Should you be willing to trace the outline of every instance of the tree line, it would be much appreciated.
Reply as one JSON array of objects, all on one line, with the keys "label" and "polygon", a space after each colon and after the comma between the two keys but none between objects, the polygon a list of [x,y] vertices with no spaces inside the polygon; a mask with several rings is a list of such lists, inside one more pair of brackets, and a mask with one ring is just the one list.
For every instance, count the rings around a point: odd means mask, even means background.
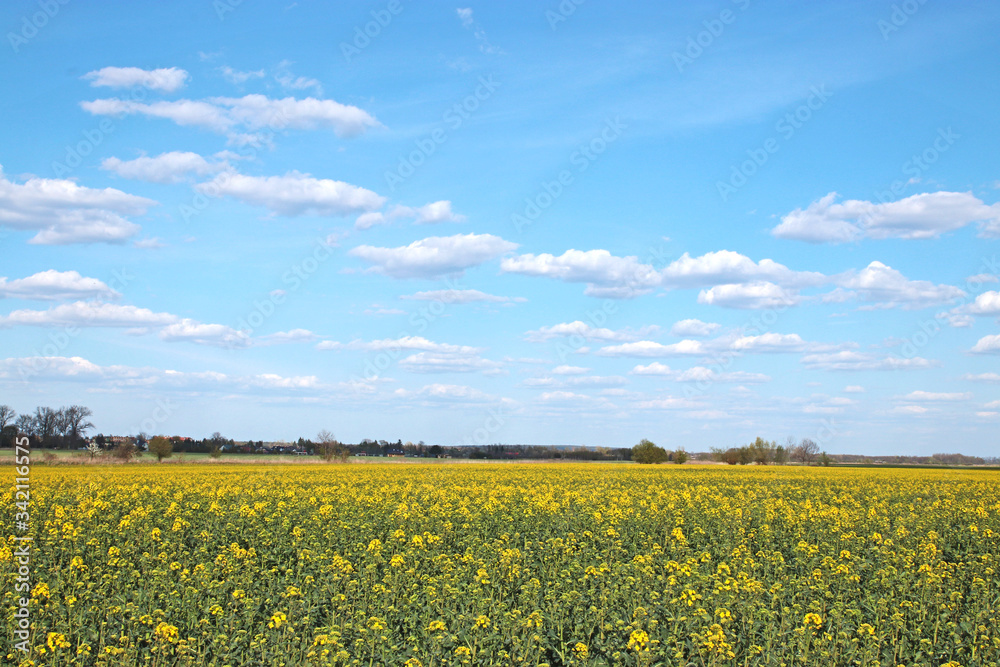
[{"label": "tree line", "polygon": [[56,409],[40,406],[35,409],[34,413],[18,415],[14,409],[7,405],[0,405],[0,446],[11,447],[18,433],[29,436],[35,446],[56,449],[75,449],[86,443],[86,432],[94,427],[89,420],[93,413],[90,409],[84,406],[74,405]]}]

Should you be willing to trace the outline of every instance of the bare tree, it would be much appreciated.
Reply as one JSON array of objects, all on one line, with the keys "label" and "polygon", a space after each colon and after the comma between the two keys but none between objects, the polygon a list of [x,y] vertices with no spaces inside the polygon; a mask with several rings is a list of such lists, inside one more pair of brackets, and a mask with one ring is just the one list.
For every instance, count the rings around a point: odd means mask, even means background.
[{"label": "bare tree", "polygon": [[50,444],[57,431],[59,416],[56,411],[48,407],[37,407],[35,412],[34,419],[35,427],[36,431],[35,435],[40,439],[43,445]]},{"label": "bare tree", "polygon": [[0,405],[0,431],[9,424],[13,423],[17,415],[16,411],[8,405]]},{"label": "bare tree", "polygon": [[20,434],[31,436],[35,436],[37,432],[35,420],[31,415],[26,414],[22,414],[15,420],[15,425]]},{"label": "bare tree", "polygon": [[349,454],[349,450],[336,440],[332,433],[328,430],[324,429],[317,433],[316,450],[325,461],[330,462],[336,459],[342,462],[346,461]]},{"label": "bare tree", "polygon": [[804,438],[795,450],[795,458],[805,465],[810,465],[815,459],[819,452],[819,447],[817,443],[808,438]]},{"label": "bare tree", "polygon": [[94,425],[87,419],[93,414],[91,410],[84,406],[74,405],[69,407],[65,407],[60,410],[60,424],[63,436],[68,438],[74,443],[79,440],[84,438],[87,430],[94,428]]}]

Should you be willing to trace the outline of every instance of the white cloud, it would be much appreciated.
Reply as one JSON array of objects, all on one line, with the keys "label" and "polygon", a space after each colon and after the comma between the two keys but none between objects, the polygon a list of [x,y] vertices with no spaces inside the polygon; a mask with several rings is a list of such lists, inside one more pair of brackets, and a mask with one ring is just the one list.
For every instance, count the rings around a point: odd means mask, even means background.
[{"label": "white cloud", "polygon": [[500,269],[505,272],[553,278],[567,282],[588,283],[584,294],[605,298],[629,298],[648,293],[660,284],[660,274],[651,266],[640,263],[636,257],[616,257],[606,250],[579,251],[571,249],[558,257],[548,254],[527,254],[504,259]]},{"label": "white cloud", "polygon": [[162,329],[159,335],[162,340],[169,342],[175,342],[179,341],[228,348],[242,348],[250,345],[250,339],[246,334],[226,325],[216,324],[205,324],[186,318]]},{"label": "white cloud", "polygon": [[470,8],[458,8],[456,12],[459,18],[462,23],[463,27],[468,27],[472,26],[474,21],[473,16],[473,10]]},{"label": "white cloud", "polygon": [[865,388],[859,385],[848,385],[842,390],[846,393],[865,393]]},{"label": "white cloud", "polygon": [[461,305],[470,303],[481,302],[499,303],[526,302],[524,297],[511,297],[491,295],[475,289],[447,289],[443,290],[424,291],[409,295],[399,296],[404,300],[433,301],[448,304],[454,304]]},{"label": "white cloud", "polygon": [[734,340],[728,347],[733,350],[743,352],[792,352],[806,350],[810,345],[797,334],[782,334],[770,332],[753,336],[742,336]]},{"label": "white cloud", "polygon": [[240,85],[250,80],[262,78],[266,76],[265,70],[249,71],[238,71],[229,66],[223,66],[218,69],[227,80],[236,85]]},{"label": "white cloud", "polygon": [[871,354],[848,350],[843,350],[836,352],[827,352],[804,355],[801,360],[806,367],[819,370],[836,370],[853,371],[876,370],[897,370],[930,368],[940,364],[920,357],[904,358],[889,356],[881,358]]},{"label": "white cloud", "polygon": [[432,342],[425,338],[417,336],[403,336],[396,339],[385,339],[366,341],[356,340],[345,344],[333,341],[324,341],[316,345],[317,349],[324,350],[344,349],[381,352],[386,351],[394,352],[406,350],[423,351],[445,354],[466,355],[472,355],[482,352],[483,348]]},{"label": "white cloud", "polygon": [[981,353],[1000,354],[1000,335],[988,335],[983,337],[975,344],[971,350],[974,353]]},{"label": "white cloud", "polygon": [[561,365],[554,368],[551,372],[556,375],[562,375],[566,376],[577,375],[584,375],[590,371],[589,368],[567,365]]},{"label": "white cloud", "polygon": [[844,243],[866,238],[883,239],[887,238],[920,239],[934,238],[976,222],[980,223],[981,236],[994,237],[1000,236],[1000,204],[987,205],[970,193],[942,192],[917,194],[895,202],[879,203],[852,199],[836,204],[837,194],[831,193],[812,203],[805,209],[796,209],[782,218],[782,222],[771,231],[775,237],[818,243]]},{"label": "white cloud", "polygon": [[637,365],[632,369],[631,373],[637,375],[664,376],[671,376],[677,374],[669,366],[658,362],[653,362],[647,366]]},{"label": "white cloud", "polygon": [[611,346],[605,346],[596,352],[601,356],[624,357],[657,357],[695,355],[703,355],[708,352],[702,342],[694,340],[683,340],[677,343],[666,345],[651,341],[640,341]]},{"label": "white cloud", "polygon": [[655,326],[644,327],[638,330],[623,329],[617,331],[606,328],[594,327],[584,322],[577,320],[577,321],[541,327],[540,329],[526,332],[525,339],[531,342],[543,342],[560,337],[579,337],[589,341],[635,341],[656,332],[660,329]]},{"label": "white cloud", "polygon": [[974,315],[991,316],[1000,315],[1000,292],[996,291],[988,291],[977,295],[974,302],[958,309],[956,311]]},{"label": "white cloud", "polygon": [[363,230],[371,228],[373,226],[383,224],[387,222],[385,215],[381,212],[377,211],[372,211],[361,214],[356,220],[354,226],[358,230]]},{"label": "white cloud", "polygon": [[287,344],[294,343],[306,343],[315,341],[318,337],[316,334],[306,329],[299,328],[283,332],[278,332],[260,337],[256,342],[257,345]]},{"label": "white cloud", "polygon": [[279,63],[274,74],[275,81],[283,88],[290,90],[304,90],[313,89],[317,95],[323,96],[323,89],[319,81],[315,79],[303,76],[296,76],[288,69],[293,62],[285,60]]},{"label": "white cloud", "polygon": [[282,176],[256,177],[233,173],[222,173],[210,181],[196,186],[197,190],[207,195],[216,197],[227,195],[246,203],[265,207],[274,214],[289,216],[309,215],[338,216],[380,208],[386,199],[369,190],[340,181],[313,178],[307,174],[290,172]]},{"label": "white cloud", "polygon": [[257,93],[239,98],[218,97],[200,101],[187,99],[146,103],[112,98],[81,102],[81,107],[91,114],[116,116],[136,114],[171,120],[179,125],[199,127],[233,136],[246,131],[254,132],[269,127],[274,130],[293,129],[299,130],[332,129],[339,137],[354,137],[380,125],[375,118],[358,107],[341,104],[332,100],[325,100],[309,97],[301,100],[293,98],[273,99]]},{"label": "white cloud", "polygon": [[67,304],[62,304],[46,310],[16,310],[5,316],[0,316],[0,327],[19,326],[48,326],[113,327],[140,327],[161,326],[172,324],[178,320],[177,316],[167,313],[156,313],[150,310],[128,305],[120,305],[97,302],[78,301]]},{"label": "white cloud", "polygon": [[911,401],[932,402],[949,402],[970,400],[972,397],[972,393],[951,393],[929,392],[920,390],[916,390],[902,397],[903,400]]},{"label": "white cloud", "polygon": [[207,175],[228,169],[229,165],[225,160],[210,162],[200,155],[190,152],[172,151],[153,157],[144,156],[131,160],[124,161],[116,157],[107,158],[102,161],[101,168],[108,171],[112,171],[125,178],[160,183],[177,183],[182,181],[184,176],[188,174]]},{"label": "white cloud", "polygon": [[943,304],[966,295],[961,289],[948,285],[936,285],[928,281],[917,281],[907,279],[898,271],[878,261],[873,261],[865,269],[838,277],[838,283],[841,287],[853,290],[864,300],[886,307],[901,306],[906,309],[914,309]]},{"label": "white cloud", "polygon": [[774,283],[788,287],[816,286],[825,282],[829,279],[821,273],[795,271],[770,259],[765,259],[755,262],[748,257],[733,251],[723,250],[707,253],[694,259],[686,252],[662,271],[662,284],[667,287],[686,288],[706,287],[716,285],[752,283]]},{"label": "white cloud", "polygon": [[743,371],[719,372],[709,368],[700,366],[696,366],[676,374],[675,379],[681,382],[695,382],[710,383],[714,382],[727,383],[761,383],[770,381],[771,377],[764,374]]},{"label": "white cloud", "polygon": [[704,322],[697,319],[685,319],[675,323],[671,329],[671,334],[680,337],[706,337],[712,335],[721,328],[721,324]]},{"label": "white cloud", "polygon": [[479,390],[468,386],[435,383],[426,385],[415,391],[400,389],[396,390],[393,395],[399,398],[410,399],[419,399],[436,402],[440,401],[464,403],[480,403],[496,400],[494,397]]},{"label": "white cloud", "polygon": [[639,403],[637,407],[641,409],[667,410],[682,409],[689,409],[701,407],[699,404],[689,399],[668,396],[661,398],[643,401]]},{"label": "white cloud", "polygon": [[35,230],[39,232],[28,242],[34,244],[53,245],[98,242],[119,243],[135,235],[140,227],[124,217],[142,214],[157,202],[112,188],[94,189],[77,185],[74,181],[58,179],[29,178],[24,184],[19,184],[7,179],[0,168],[0,226],[23,230]]},{"label": "white cloud", "polygon": [[85,277],[75,271],[62,272],[54,270],[46,270],[21,279],[9,280],[5,277],[0,277],[0,298],[12,298],[42,300],[87,299],[115,299],[122,295],[99,280]]},{"label": "white cloud", "polygon": [[149,237],[151,238],[138,239],[133,242],[134,247],[142,249],[157,249],[166,247],[166,244],[158,237]]},{"label": "white cloud", "polygon": [[166,92],[173,92],[183,87],[189,76],[187,71],[175,67],[146,70],[134,67],[105,67],[101,69],[89,72],[80,78],[90,81],[92,87],[103,86],[117,88],[127,88],[141,86],[154,90],[160,90]]},{"label": "white cloud", "polygon": [[915,415],[922,415],[930,411],[927,407],[915,405],[907,405],[903,406],[898,406],[893,409],[892,412],[898,414],[917,416]]},{"label": "white cloud", "polygon": [[431,352],[419,352],[403,359],[398,363],[402,369],[416,373],[440,373],[455,372],[462,373],[481,372],[492,375],[500,372],[503,367],[502,363],[482,358],[475,354],[443,354]]},{"label": "white cloud", "polygon": [[964,380],[980,382],[1000,383],[1000,373],[990,372],[978,374],[966,374],[962,376]]},{"label": "white cloud", "polygon": [[452,210],[452,203],[446,199],[441,201],[433,202],[420,207],[411,207],[399,205],[395,206],[389,214],[389,218],[414,218],[415,224],[433,224],[447,222],[465,222],[467,218],[463,215],[455,214]]},{"label": "white cloud", "polygon": [[395,278],[428,278],[462,272],[467,269],[484,263],[517,248],[517,244],[489,234],[467,234],[447,237],[430,237],[416,241],[407,246],[387,248],[362,245],[351,250],[349,254],[375,265],[368,270]]},{"label": "white cloud", "polygon": [[322,385],[315,376],[299,376],[287,377],[274,374],[263,374],[244,376],[234,376],[212,371],[186,372],[145,367],[132,367],[120,365],[101,366],[81,357],[52,357],[9,358],[0,360],[0,379],[44,378],[55,381],[84,381],[91,387],[114,391],[144,389],[194,391],[201,393],[206,390],[245,393],[257,393],[270,390],[322,389]]},{"label": "white cloud", "polygon": [[744,284],[728,284],[718,285],[706,290],[702,290],[698,296],[698,303],[736,309],[766,309],[786,307],[797,304],[801,300],[797,292],[786,289],[776,284],[764,281]]}]

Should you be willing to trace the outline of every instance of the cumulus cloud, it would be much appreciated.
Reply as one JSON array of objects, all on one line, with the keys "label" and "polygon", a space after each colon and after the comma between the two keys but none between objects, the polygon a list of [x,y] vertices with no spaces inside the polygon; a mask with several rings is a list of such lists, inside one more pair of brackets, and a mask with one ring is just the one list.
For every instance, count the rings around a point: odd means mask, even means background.
[{"label": "cumulus cloud", "polygon": [[385,198],[372,191],[340,181],[313,178],[309,175],[293,171],[281,176],[257,177],[233,173],[222,173],[210,181],[196,186],[197,190],[209,196],[229,196],[246,203],[264,207],[274,214],[288,216],[312,215],[329,216],[340,216],[380,208],[385,202]]},{"label": "cumulus cloud", "polygon": [[102,161],[101,168],[115,173],[124,178],[160,183],[180,183],[187,174],[206,176],[229,168],[229,164],[224,160],[217,160],[212,162],[193,152],[171,151],[152,157],[144,156],[131,160],[124,161],[116,157],[107,158]]},{"label": "cumulus cloud", "polygon": [[763,259],[757,262],[742,254],[727,250],[706,253],[698,257],[692,257],[686,252],[662,271],[662,284],[667,287],[686,288],[706,287],[716,285],[755,283],[774,283],[787,287],[802,287],[822,284],[828,280],[827,276],[817,272],[795,271],[770,259]]},{"label": "cumulus cloud", "polygon": [[510,297],[493,295],[474,289],[446,289],[442,290],[423,291],[410,295],[399,296],[402,300],[432,301],[447,304],[453,304],[460,305],[479,302],[498,303],[520,303],[528,301],[522,297]]},{"label": "cumulus cloud", "polygon": [[742,352],[792,352],[804,350],[811,346],[798,334],[784,334],[769,332],[760,335],[742,336],[737,338],[730,343],[730,349]]},{"label": "cumulus cloud", "polygon": [[90,114],[119,116],[135,114],[170,120],[181,126],[194,126],[236,137],[241,132],[254,132],[267,128],[277,131],[288,129],[304,130],[331,129],[339,137],[354,137],[381,125],[374,117],[360,108],[328,100],[310,97],[303,99],[290,98],[274,99],[257,93],[239,98],[218,97],[201,100],[186,99],[148,103],[112,98],[81,102],[81,107]]},{"label": "cumulus cloud", "polygon": [[468,403],[475,403],[496,402],[496,397],[474,388],[462,385],[444,384],[436,383],[423,386],[417,390],[397,389],[393,394],[396,398],[409,399],[417,399],[427,402]]},{"label": "cumulus cloud", "polygon": [[145,198],[128,194],[114,188],[96,189],[79,186],[74,181],[31,177],[23,185],[7,179],[0,168],[0,225],[19,230],[32,230],[38,233],[28,241],[33,244],[52,245],[99,242],[120,243],[137,234],[139,226],[124,217],[143,214],[157,202]]},{"label": "cumulus cloud", "polygon": [[360,230],[368,229],[376,225],[385,224],[387,220],[384,214],[379,211],[371,211],[362,214],[357,218],[354,225],[355,229]]},{"label": "cumulus cloud", "polygon": [[680,337],[706,337],[712,335],[721,328],[721,324],[704,322],[697,319],[687,319],[676,322],[671,329],[671,334]]},{"label": "cumulus cloud", "polygon": [[589,368],[567,365],[561,365],[554,368],[551,372],[556,375],[584,375],[590,371]]},{"label": "cumulus cloud", "polygon": [[654,362],[648,365],[637,365],[632,369],[631,374],[638,375],[668,377],[680,382],[687,382],[710,383],[716,382],[725,383],[758,383],[767,382],[772,379],[764,374],[741,371],[727,372],[721,372],[702,366],[697,366],[684,370],[674,370],[664,364]]},{"label": "cumulus cloud", "polygon": [[175,67],[150,70],[145,70],[135,67],[105,67],[101,69],[89,72],[80,78],[90,81],[90,86],[97,87],[129,88],[141,86],[154,90],[160,90],[164,92],[173,92],[183,87],[189,76],[187,71]]},{"label": "cumulus cloud", "polygon": [[576,336],[589,341],[635,341],[658,331],[658,327],[654,326],[644,327],[638,330],[624,329],[618,331],[594,326],[578,320],[572,322],[540,327],[540,329],[526,332],[525,339],[531,342],[544,342],[555,338]]},{"label": "cumulus cloud", "polygon": [[588,283],[584,294],[604,298],[630,298],[648,293],[660,284],[660,275],[652,266],[640,263],[635,256],[618,257],[605,250],[580,251],[571,249],[557,257],[550,254],[527,254],[504,259],[501,264],[501,270],[508,273],[552,278],[572,283]]},{"label": "cumulus cloud", "polygon": [[917,390],[909,393],[902,397],[903,400],[911,401],[944,402],[949,402],[970,400],[972,397],[972,393],[961,393],[955,392],[951,393],[931,392]]},{"label": "cumulus cloud", "polygon": [[988,291],[979,294],[973,302],[957,309],[956,313],[985,316],[993,316],[1000,315],[1000,292],[996,291]]},{"label": "cumulus cloud", "polygon": [[54,381],[86,382],[90,387],[114,391],[119,390],[141,388],[146,389],[188,391],[223,391],[227,393],[256,393],[271,391],[323,389],[316,376],[283,376],[275,374],[265,374],[237,376],[211,371],[188,372],[119,365],[101,366],[81,357],[50,357],[9,358],[0,360],[0,379],[42,378]]},{"label": "cumulus cloud", "polygon": [[702,342],[694,340],[683,340],[677,343],[666,345],[652,341],[639,341],[604,347],[597,351],[599,356],[622,357],[659,357],[674,356],[703,355],[707,353],[707,349]]},{"label": "cumulus cloud", "polygon": [[76,271],[66,271],[46,270],[21,279],[9,280],[5,277],[0,277],[0,298],[14,298],[36,300],[101,299],[115,299],[121,296],[118,292],[112,289],[100,280],[84,277]]},{"label": "cumulus cloud", "polygon": [[389,248],[364,245],[354,248],[348,253],[373,265],[367,270],[400,279],[411,278],[429,278],[458,273],[486,262],[516,249],[516,244],[490,234],[468,234],[446,237],[430,237],[416,241],[407,246]]},{"label": "cumulus cloud", "polygon": [[938,362],[919,357],[905,358],[891,356],[879,357],[873,354],[847,350],[835,352],[827,352],[808,354],[802,357],[801,361],[808,368],[819,370],[861,371],[868,370],[897,370],[929,368],[940,365]]},{"label": "cumulus cloud", "polygon": [[1000,335],[988,335],[983,337],[975,344],[971,350],[971,352],[979,354],[1000,354]]},{"label": "cumulus cloud", "polygon": [[431,352],[419,352],[403,359],[398,363],[402,369],[415,373],[464,373],[481,372],[491,376],[502,372],[503,363],[486,359],[474,354],[439,354]]},{"label": "cumulus cloud", "polygon": [[218,324],[206,324],[185,318],[162,329],[159,335],[162,340],[170,342],[180,341],[226,348],[241,348],[250,346],[250,339],[248,335],[229,326]]},{"label": "cumulus cloud", "polygon": [[315,346],[321,350],[335,350],[344,349],[380,352],[385,351],[393,352],[410,350],[449,354],[473,355],[482,352],[483,348],[434,342],[419,336],[403,336],[395,339],[383,339],[368,341],[355,340],[345,344],[333,341],[324,341]]},{"label": "cumulus cloud", "polygon": [[867,238],[930,239],[978,222],[981,236],[993,238],[1000,236],[1000,204],[988,205],[969,193],[939,191],[914,195],[895,202],[877,203],[852,199],[836,204],[837,194],[831,193],[812,203],[805,209],[797,209],[783,217],[781,223],[771,231],[775,237],[818,243],[845,243]]},{"label": "cumulus cloud", "polygon": [[42,326],[46,327],[63,326],[86,327],[158,327],[174,323],[179,319],[170,313],[156,313],[148,309],[127,305],[121,305],[98,302],[77,301],[69,304],[62,304],[46,310],[16,310],[5,316],[0,316],[0,327],[21,326]]},{"label": "cumulus cloud", "polygon": [[711,252],[696,258],[686,253],[661,271],[640,262],[635,256],[617,257],[604,249],[586,251],[568,250],[562,256],[528,254],[505,259],[501,266],[502,271],[588,284],[584,294],[606,298],[630,298],[649,293],[658,287],[671,288],[687,288],[706,287],[714,285],[770,282],[793,287],[817,285],[827,281],[827,277],[820,273],[794,271],[768,258],[757,262],[741,254],[726,250]]},{"label": "cumulus cloud", "polygon": [[399,205],[395,206],[388,216],[392,218],[414,218],[415,224],[433,224],[447,222],[466,222],[466,216],[457,214],[452,211],[452,202],[447,200],[433,202],[420,207],[411,207]]},{"label": "cumulus cloud", "polygon": [[943,304],[964,296],[965,292],[957,287],[946,285],[936,285],[928,281],[909,280],[898,271],[878,261],[873,261],[864,270],[848,273],[838,277],[837,282],[841,287],[852,291],[863,300],[874,303],[881,307],[901,307],[908,310]]},{"label": "cumulus cloud", "polygon": [[225,78],[233,84],[240,85],[248,81],[265,77],[266,73],[264,69],[253,71],[238,71],[229,66],[223,66],[218,69]]},{"label": "cumulus cloud", "polygon": [[1000,383],[1000,373],[992,372],[985,372],[987,373],[973,374],[966,374],[962,376],[964,380],[979,382]]},{"label": "cumulus cloud", "polygon": [[795,305],[802,300],[796,291],[787,289],[773,283],[762,281],[743,284],[729,284],[717,285],[707,290],[702,290],[697,297],[698,303],[736,309],[765,309],[786,307]]}]

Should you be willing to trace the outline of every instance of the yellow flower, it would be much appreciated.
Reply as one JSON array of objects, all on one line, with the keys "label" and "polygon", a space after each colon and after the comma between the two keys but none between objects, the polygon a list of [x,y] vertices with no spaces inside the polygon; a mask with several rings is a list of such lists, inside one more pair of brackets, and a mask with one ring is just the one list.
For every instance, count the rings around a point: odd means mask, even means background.
[{"label": "yellow flower", "polygon": [[485,628],[489,626],[491,622],[487,616],[483,615],[479,615],[476,620],[475,625],[476,628]]},{"label": "yellow flower", "polygon": [[69,648],[70,644],[62,633],[50,632],[47,635],[47,639],[46,644],[53,653],[60,648]]},{"label": "yellow flower", "polygon": [[177,642],[179,638],[178,628],[165,622],[161,622],[155,627],[154,635],[161,640],[172,644]]},{"label": "yellow flower", "polygon": [[271,617],[268,624],[268,628],[279,628],[287,622],[287,617],[284,613],[279,611],[274,613]]}]

